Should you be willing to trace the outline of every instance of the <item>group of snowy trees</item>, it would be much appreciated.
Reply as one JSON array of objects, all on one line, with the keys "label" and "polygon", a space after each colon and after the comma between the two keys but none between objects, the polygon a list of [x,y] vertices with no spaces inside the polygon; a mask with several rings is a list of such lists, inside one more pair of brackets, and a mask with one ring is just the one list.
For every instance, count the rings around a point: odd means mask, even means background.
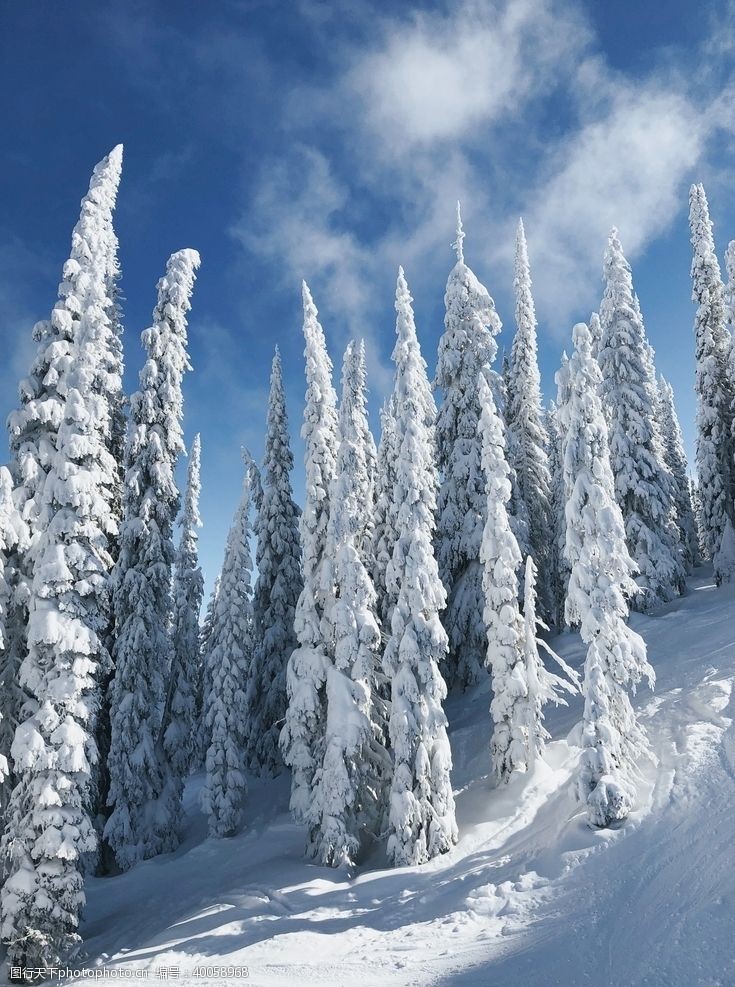
[{"label": "group of snowy trees", "polygon": [[[345,349],[339,400],[326,340],[310,291],[303,285],[306,392],[302,429],[307,477],[303,511],[294,503],[290,441],[280,354],[273,358],[262,468],[244,451],[242,496],[228,536],[224,561],[201,624],[203,577],[198,558],[201,443],[192,441],[183,499],[175,480],[184,447],[182,382],[188,369],[187,319],[200,256],[188,249],[172,254],[161,279],[136,393],[125,399],[114,209],[123,160],[118,146],[94,170],[50,319],[35,325],[36,354],[9,422],[11,463],[0,471],[0,806],[2,814],[2,935],[16,966],[46,966],[64,962],[77,946],[85,873],[127,868],[179,844],[185,779],[198,767],[205,770],[204,805],[213,837],[231,836],[242,825],[249,775],[291,771],[291,811],[307,831],[306,854],[329,866],[351,866],[378,840],[394,865],[420,864],[451,849],[458,840],[444,699],[490,675],[492,687],[490,760],[498,784],[529,770],[544,751],[543,707],[581,689],[585,698],[578,791],[593,826],[622,820],[634,804],[637,764],[648,748],[627,693],[644,678],[654,681],[643,640],[626,625],[629,608],[647,610],[678,595],[703,550],[713,558],[718,582],[734,573],[735,398],[735,241],[727,251],[728,287],[722,285],[703,188],[694,185],[691,200],[698,406],[697,489],[691,483],[670,385],[657,377],[632,277],[615,229],[608,238],[600,312],[573,330],[574,351],[557,372],[557,402],[542,406],[532,283],[523,223],[518,224],[514,285],[516,333],[502,374],[493,369],[501,323],[490,294],[466,264],[460,211],[436,373],[437,407],[418,340],[409,288],[402,268],[397,278],[393,389],[383,407],[378,448],[368,426],[365,345],[355,340]],[[547,624],[577,628],[588,649],[582,681],[543,640]]]}]

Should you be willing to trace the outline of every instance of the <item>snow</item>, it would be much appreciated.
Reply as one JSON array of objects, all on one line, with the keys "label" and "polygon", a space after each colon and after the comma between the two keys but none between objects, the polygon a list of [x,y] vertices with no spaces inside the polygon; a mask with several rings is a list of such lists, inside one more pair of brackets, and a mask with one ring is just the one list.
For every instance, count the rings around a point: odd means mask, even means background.
[{"label": "snow", "polygon": [[[714,587],[710,569],[698,569],[686,595],[651,615],[634,615],[632,625],[645,639],[658,676],[656,694],[641,690],[634,703],[659,762],[645,766],[636,806],[627,821],[617,829],[590,830],[574,797],[573,776],[579,752],[567,736],[581,717],[581,699],[549,712],[545,722],[553,738],[533,770],[496,790],[488,777],[488,681],[447,702],[460,844],[424,866],[389,869],[379,848],[360,871],[348,875],[309,863],[302,857],[304,830],[289,818],[289,779],[251,780],[245,830],[229,841],[206,839],[206,821],[197,804],[203,776],[193,776],[185,794],[185,838],[177,851],[142,863],[121,876],[87,880],[87,913],[82,928],[88,963],[104,965],[118,974],[95,982],[117,983],[123,970],[147,969],[154,984],[156,968],[178,966],[177,984],[219,985],[227,978],[186,976],[198,965],[247,965],[250,983],[259,987],[341,987],[351,985],[486,987],[492,985],[648,984],[681,987],[735,983],[731,945],[735,905],[735,870],[732,865],[732,820],[735,809],[735,735],[732,690],[735,679],[735,586]],[[552,645],[573,667],[580,667],[584,649],[575,633],[553,638]]]}]

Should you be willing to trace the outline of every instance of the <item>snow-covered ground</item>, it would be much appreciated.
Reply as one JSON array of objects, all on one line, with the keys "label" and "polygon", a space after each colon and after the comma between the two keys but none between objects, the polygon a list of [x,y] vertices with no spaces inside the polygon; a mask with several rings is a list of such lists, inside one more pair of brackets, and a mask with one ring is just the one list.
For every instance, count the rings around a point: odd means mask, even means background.
[{"label": "snow-covered ground", "polygon": [[[303,861],[303,833],[289,818],[287,780],[251,785],[246,829],[233,840],[206,839],[206,822],[197,805],[202,777],[193,778],[187,790],[187,835],[179,852],[143,863],[123,876],[89,881],[84,935],[88,965],[103,965],[119,977],[124,969],[145,968],[150,981],[205,985],[237,982],[239,972],[194,976],[197,967],[247,966],[249,983],[263,987],[450,985],[481,987],[505,985],[735,985],[735,736],[732,691],[735,675],[735,588],[715,589],[705,574],[691,582],[688,595],[651,617],[633,616],[633,624],[645,637],[658,678],[655,694],[644,691],[636,699],[659,763],[645,768],[637,810],[619,830],[591,831],[574,799],[572,780],[577,751],[566,737],[581,714],[581,703],[550,713],[547,723],[553,735],[545,764],[499,791],[488,780],[489,715],[487,685],[449,702],[460,843],[453,852],[421,868],[388,869],[378,848],[367,866],[351,877]],[[564,634],[554,644],[576,666],[583,660],[578,637]]]}]

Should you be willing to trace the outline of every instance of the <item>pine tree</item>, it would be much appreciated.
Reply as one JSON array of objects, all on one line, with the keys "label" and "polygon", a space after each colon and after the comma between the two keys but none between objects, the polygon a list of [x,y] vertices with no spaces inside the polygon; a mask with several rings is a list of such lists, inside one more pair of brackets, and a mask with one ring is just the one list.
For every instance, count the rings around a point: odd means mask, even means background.
[{"label": "pine tree", "polygon": [[304,585],[300,569],[299,510],[293,499],[290,475],[293,465],[283,387],[281,358],[277,348],[272,366],[262,483],[262,500],[257,513],[256,529],[257,541],[256,563],[258,572],[254,595],[253,612],[255,649],[248,680],[248,765],[257,773],[275,773],[282,765],[279,749],[279,736],[287,708],[286,675],[287,664],[297,645],[294,629],[296,605]]},{"label": "pine tree", "polygon": [[629,552],[639,572],[637,591],[632,601],[635,608],[645,610],[672,599],[681,592],[684,584],[684,572],[679,553],[679,538],[675,521],[673,498],[673,479],[665,461],[663,445],[656,418],[657,392],[651,357],[640,311],[633,289],[631,269],[624,256],[617,230],[613,229],[609,236],[604,262],[605,290],[601,308],[602,333],[598,359],[602,375],[601,394],[609,427],[609,448],[617,501],[622,511]]},{"label": "pine tree", "polygon": [[675,408],[673,390],[670,384],[660,376],[659,387],[659,419],[661,427],[665,459],[672,476],[675,515],[680,534],[680,546],[685,567],[689,571],[699,563],[698,533],[692,503],[687,461],[681,429]]},{"label": "pine tree", "polygon": [[173,586],[172,659],[160,736],[166,765],[166,785],[158,817],[165,817],[163,827],[171,836],[171,849],[177,844],[182,820],[182,798],[185,783],[190,771],[197,741],[196,722],[197,689],[200,672],[200,615],[203,593],[203,576],[198,559],[198,528],[202,525],[199,513],[201,442],[198,433],[192,442],[181,522],[181,536],[177,553]]},{"label": "pine tree", "polygon": [[537,324],[531,288],[530,269],[523,221],[519,220],[516,243],[514,288],[516,303],[516,331],[512,345],[509,370],[512,389],[509,393],[505,416],[509,465],[515,472],[518,500],[523,504],[523,513],[528,525],[527,547],[521,545],[525,555],[531,554],[539,567],[540,595],[543,611],[549,615],[551,611],[551,575],[549,565],[549,548],[551,536],[550,477],[547,452],[549,441],[543,417],[537,350]]},{"label": "pine tree", "polygon": [[583,689],[585,700],[582,739],[582,755],[577,787],[580,800],[586,805],[589,822],[595,826],[607,826],[626,817],[635,802],[637,762],[648,750],[645,732],[638,723],[625,688],[635,689],[643,677],[653,686],[654,673],[647,659],[645,641],[626,624],[628,609],[626,599],[634,588],[632,576],[636,569],[626,546],[624,522],[616,501],[606,427],[599,395],[601,372],[592,355],[590,334],[585,324],[577,324],[573,332],[575,351],[569,366],[570,395],[561,412],[564,435],[564,466],[568,497],[566,509],[567,528],[565,550],[571,571],[565,614],[570,625],[579,624],[582,641],[587,645]]},{"label": "pine tree", "polygon": [[121,870],[176,844],[176,835],[169,827],[170,820],[153,818],[153,808],[160,799],[166,778],[166,761],[159,737],[172,656],[172,567],[175,557],[173,529],[181,501],[175,480],[176,461],[184,450],[182,430],[183,405],[182,380],[188,367],[186,322],[199,256],[194,250],[182,250],[170,256],[164,277],[158,282],[158,300],[153,315],[153,325],[141,335],[147,358],[141,371],[138,391],[131,399],[131,418],[126,455],[127,465],[120,550],[112,581],[116,637],[114,649],[115,674],[111,687],[110,814],[103,832]]},{"label": "pine tree", "polygon": [[[691,271],[693,286],[692,299],[697,305],[694,328],[696,365],[695,388],[697,396],[697,427],[696,460],[707,554],[714,559],[732,509],[733,478],[731,417],[732,397],[727,371],[729,345],[725,319],[722,279],[714,245],[713,230],[703,185],[690,187],[690,225],[693,256]],[[720,575],[715,569],[715,578],[719,583]]]},{"label": "pine tree", "polygon": [[386,589],[386,574],[397,536],[396,529],[396,507],[393,495],[395,480],[397,449],[395,426],[395,402],[392,394],[381,410],[381,435],[377,453],[376,480],[375,521],[373,540],[373,581],[377,596],[377,611],[384,638],[388,636],[390,629],[390,617],[396,599]]},{"label": "pine tree", "polygon": [[327,665],[326,650],[322,629],[325,601],[323,590],[323,571],[330,503],[329,493],[335,470],[338,437],[337,400],[332,381],[332,366],[317,311],[308,288],[304,282],[303,290],[305,352],[307,391],[301,435],[305,444],[306,497],[300,521],[303,585],[296,607],[294,629],[299,644],[288,660],[286,680],[288,703],[280,744],[285,763],[292,769],[291,810],[298,822],[306,822],[312,797],[314,772],[323,752],[323,739],[326,720],[325,686]]},{"label": "pine tree", "polygon": [[380,631],[375,612],[376,595],[361,549],[370,489],[365,435],[366,421],[364,366],[360,348],[351,342],[346,351],[343,366],[343,387],[339,418],[340,434],[336,471],[330,496],[329,540],[335,551],[335,598],[331,619],[335,640],[328,642],[332,658],[326,672],[326,719],[323,761],[315,772],[313,801],[310,810],[311,829],[308,852],[329,866],[352,865],[365,832],[378,833],[383,790],[390,762],[384,747],[384,715],[378,693],[378,672],[380,657]]},{"label": "pine tree", "polygon": [[[72,255],[65,265],[49,333],[58,328],[64,340],[59,348],[68,358],[59,363],[52,408],[53,448],[45,447],[39,464],[45,476],[35,490],[32,555],[33,577],[29,592],[27,652],[19,668],[19,681],[29,696],[10,751],[18,780],[10,799],[4,845],[9,875],[2,892],[3,932],[11,962],[25,967],[57,965],[79,944],[78,923],[83,901],[83,859],[96,850],[97,838],[90,812],[94,799],[93,768],[97,758],[94,729],[100,702],[100,681],[111,663],[105,641],[109,620],[107,581],[112,561],[109,547],[117,529],[111,510],[116,467],[108,448],[112,413],[107,392],[99,386],[100,370],[110,362],[109,299],[107,293],[104,221],[110,210],[120,169],[98,168],[72,239]],[[28,402],[26,424],[35,411]]]},{"label": "pine tree", "polygon": [[233,835],[240,825],[247,789],[245,770],[248,720],[247,681],[253,654],[253,628],[250,537],[251,470],[246,466],[242,496],[229,533],[224,561],[216,594],[213,598],[214,611],[211,624],[211,632],[205,654],[205,674],[204,717],[207,742],[204,808],[208,812],[210,835],[221,837]]},{"label": "pine tree", "polygon": [[[387,574],[389,591],[397,593],[383,664],[391,683],[391,708],[389,734],[394,757],[388,824],[388,855],[395,866],[420,864],[448,850],[458,840],[450,776],[451,755],[442,705],[447,690],[438,666],[448,651],[448,641],[439,616],[447,601],[432,548],[438,481],[435,464],[435,444],[425,402],[426,372],[415,338],[410,294],[400,271],[396,298],[398,339],[392,355],[396,366],[394,392],[397,453],[395,488],[398,535]],[[450,276],[451,292],[477,283],[462,261],[461,228],[458,235],[457,285]],[[446,347],[444,374],[448,374]],[[477,285],[475,299],[483,296]]]},{"label": "pine tree", "polygon": [[436,551],[440,574],[448,596],[443,622],[449,638],[449,656],[444,665],[449,686],[465,686],[480,680],[483,674],[485,646],[485,631],[482,620],[482,569],[479,557],[485,509],[484,486],[480,461],[478,377],[481,373],[489,379],[492,372],[490,366],[497,352],[496,336],[502,326],[492,299],[464,262],[463,245],[464,234],[458,209],[458,226],[455,244],[457,263],[450,273],[445,292],[445,331],[441,338],[435,384],[443,394],[436,425],[437,456],[441,482],[439,494]]}]

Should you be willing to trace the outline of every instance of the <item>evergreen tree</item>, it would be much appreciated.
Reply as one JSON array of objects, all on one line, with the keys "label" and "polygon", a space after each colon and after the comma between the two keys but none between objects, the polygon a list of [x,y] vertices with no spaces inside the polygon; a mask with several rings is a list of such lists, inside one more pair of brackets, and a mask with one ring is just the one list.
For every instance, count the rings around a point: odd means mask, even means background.
[{"label": "evergreen tree", "polygon": [[575,351],[569,366],[570,395],[561,412],[564,431],[564,466],[568,498],[566,509],[567,528],[565,550],[571,569],[566,608],[569,625],[579,624],[582,639],[588,648],[585,662],[583,690],[585,698],[580,769],[577,787],[579,798],[586,806],[590,825],[607,826],[626,817],[635,802],[637,762],[648,750],[645,732],[638,723],[625,688],[635,688],[645,676],[652,686],[655,675],[647,659],[645,641],[626,624],[628,613],[626,598],[632,594],[634,566],[626,545],[623,517],[615,498],[606,427],[599,395],[601,372],[592,355],[590,334],[585,324],[577,324],[573,332]]},{"label": "evergreen tree", "polygon": [[120,549],[112,580],[116,637],[114,649],[115,675],[111,686],[110,813],[103,834],[123,870],[176,844],[168,817],[158,818],[153,811],[161,797],[166,777],[166,762],[159,738],[172,655],[172,566],[175,558],[173,531],[180,500],[175,480],[176,461],[184,450],[182,430],[183,405],[182,378],[188,367],[186,322],[199,256],[194,250],[182,250],[170,256],[164,277],[158,282],[158,300],[153,315],[153,325],[141,334],[147,359],[140,373],[139,391],[131,397],[131,418],[126,455],[127,464]]},{"label": "evergreen tree", "polygon": [[527,546],[524,555],[531,554],[539,567],[540,595],[543,612],[551,614],[551,576],[549,564],[549,549],[551,536],[550,477],[547,452],[549,441],[543,417],[537,350],[537,324],[531,288],[530,269],[523,221],[519,220],[516,243],[514,288],[516,303],[516,331],[512,345],[509,372],[512,388],[508,395],[505,418],[509,464],[515,473],[518,494],[528,526]]},{"label": "evergreen tree", "polygon": [[[714,245],[713,230],[703,185],[690,187],[690,225],[693,256],[691,271],[693,286],[692,299],[697,305],[694,328],[696,365],[695,388],[697,396],[697,427],[696,460],[707,554],[714,559],[732,509],[733,472],[731,418],[732,397],[727,371],[729,345],[725,319],[722,279]],[[715,568],[715,579],[720,582],[720,575]]]},{"label": "evergreen tree", "polygon": [[656,420],[657,393],[650,352],[637,300],[634,296],[631,269],[624,256],[617,230],[613,229],[609,236],[604,262],[605,290],[601,308],[602,333],[598,359],[602,375],[601,394],[609,426],[609,448],[617,501],[622,511],[629,552],[639,572],[637,591],[632,601],[635,608],[645,610],[672,599],[684,588],[684,573],[679,553],[679,537],[676,527],[673,500],[673,479],[665,461],[663,445]]},{"label": "evergreen tree", "polygon": [[306,822],[312,797],[314,772],[323,754],[323,741],[326,718],[325,688],[327,661],[322,627],[325,603],[323,591],[326,541],[330,507],[329,493],[335,471],[338,436],[337,401],[332,381],[332,366],[317,311],[306,283],[303,283],[305,355],[307,391],[301,434],[305,444],[306,497],[300,524],[302,551],[303,586],[296,606],[294,630],[299,644],[288,660],[286,679],[288,702],[280,743],[285,762],[292,770],[291,810],[298,822]]},{"label": "evergreen tree", "polygon": [[287,664],[297,644],[294,629],[296,605],[303,587],[300,568],[299,509],[293,500],[290,476],[293,465],[283,387],[281,359],[277,348],[272,366],[262,483],[262,498],[256,521],[257,548],[256,559],[258,574],[254,592],[253,613],[255,649],[248,680],[248,765],[259,773],[275,773],[282,765],[278,744],[281,725],[287,710],[286,679]]},{"label": "evergreen tree", "polygon": [[[363,499],[366,507],[362,521],[363,533],[359,542],[359,550],[371,573],[374,566],[373,548],[375,528],[375,516],[377,473],[377,448],[371,431],[366,407],[365,414],[360,417],[361,427],[361,441],[363,445],[366,464]],[[363,392],[367,396],[367,366],[364,340],[360,339],[356,346],[357,369],[362,385]]]},{"label": "evergreen tree", "polygon": [[[400,271],[396,300],[398,339],[392,356],[396,367],[394,390],[396,439],[398,451],[394,497],[399,506],[396,522],[398,535],[387,571],[388,590],[397,595],[384,657],[384,669],[391,681],[391,708],[389,732],[394,758],[388,825],[388,856],[396,866],[419,864],[448,850],[458,840],[450,776],[451,755],[442,705],[447,690],[438,666],[449,646],[439,615],[447,601],[432,548],[438,481],[435,464],[435,445],[425,403],[426,373],[415,338],[411,298]],[[461,228],[458,235],[458,270],[450,293],[460,292],[460,284],[473,288],[472,312],[483,293],[462,261]],[[469,315],[464,322],[459,319],[455,328],[465,333],[474,325]],[[442,380],[448,380],[447,346]]]},{"label": "evergreen tree", "polygon": [[673,388],[662,376],[659,383],[659,419],[663,438],[665,460],[672,476],[675,515],[680,534],[680,546],[685,567],[689,571],[699,563],[698,533],[692,503],[688,467],[682,434],[675,408]]},{"label": "evergreen tree", "polygon": [[[97,837],[89,810],[94,800],[93,768],[97,758],[94,729],[100,702],[100,680],[111,663],[105,641],[109,620],[107,581],[112,561],[108,545],[118,529],[111,511],[116,466],[107,447],[112,423],[108,394],[99,387],[100,371],[110,360],[110,333],[104,228],[113,200],[120,169],[98,168],[72,239],[72,255],[65,265],[57,304],[47,331],[64,334],[59,350],[68,357],[56,365],[55,396],[49,401],[54,447],[45,447],[38,463],[44,477],[36,488],[32,522],[35,535],[31,550],[33,576],[29,593],[27,650],[19,669],[19,682],[29,695],[10,750],[18,780],[10,798],[4,844],[8,875],[2,894],[3,930],[11,964],[27,967],[58,965],[69,956],[80,941],[77,929],[83,901],[83,858],[96,850]],[[26,404],[27,424],[34,413],[34,402]]]},{"label": "evergreen tree", "polygon": [[698,485],[690,478],[690,487],[692,504],[697,531],[697,539],[700,559],[705,560],[709,559],[707,548],[704,526],[702,504]]},{"label": "evergreen tree", "polygon": [[211,632],[205,654],[205,684],[204,707],[205,733],[207,739],[205,809],[208,813],[210,835],[221,837],[233,835],[241,824],[243,807],[247,791],[245,768],[248,723],[247,682],[253,654],[253,628],[250,538],[251,471],[246,466],[242,496],[230,530],[220,579],[213,601],[214,610],[211,623]]},{"label": "evergreen tree", "polygon": [[437,454],[441,483],[439,494],[436,551],[440,574],[447,593],[447,607],[442,619],[449,638],[449,655],[445,665],[448,685],[465,686],[480,680],[484,663],[485,631],[482,620],[482,570],[479,555],[485,511],[484,486],[480,461],[480,439],[478,433],[480,410],[477,383],[480,373],[490,379],[490,366],[497,352],[496,336],[502,326],[492,299],[464,262],[463,243],[464,235],[458,210],[458,226],[455,244],[457,263],[450,273],[445,292],[445,331],[441,338],[435,384],[443,393],[436,426]]},{"label": "evergreen tree", "polygon": [[351,342],[344,357],[339,423],[340,437],[336,467],[330,498],[329,539],[335,550],[335,599],[331,620],[335,639],[327,643],[333,656],[326,673],[326,722],[323,760],[314,775],[314,794],[310,814],[311,828],[308,852],[329,866],[351,865],[360,847],[362,833],[379,831],[382,796],[390,762],[384,747],[385,714],[378,694],[378,668],[380,657],[380,631],[375,612],[376,594],[361,551],[370,488],[365,437],[366,422],[364,364],[360,349]]},{"label": "evergreen tree", "polygon": [[191,768],[197,741],[196,722],[197,691],[201,664],[199,622],[203,593],[203,576],[198,559],[198,528],[202,526],[199,514],[201,443],[198,433],[192,442],[181,522],[181,536],[177,553],[173,587],[172,660],[161,730],[161,738],[167,769],[166,787],[159,815],[168,814],[164,826],[166,831],[173,834],[174,844],[181,826],[183,789]]},{"label": "evergreen tree", "polygon": [[499,781],[508,781],[513,771],[527,771],[535,757],[541,755],[547,735],[542,725],[542,705],[550,700],[558,702],[557,687],[566,685],[545,670],[539,659],[536,632],[535,568],[529,556],[524,597],[525,617],[521,616],[518,598],[518,571],[521,562],[519,548],[511,527],[507,508],[511,491],[502,422],[497,412],[491,390],[483,376],[479,378],[479,386],[482,411],[479,426],[482,439],[482,462],[486,485],[487,512],[481,549],[481,560],[483,564],[484,616],[487,634],[487,662],[492,674],[493,696],[491,707],[493,726],[491,753],[493,772]]}]

